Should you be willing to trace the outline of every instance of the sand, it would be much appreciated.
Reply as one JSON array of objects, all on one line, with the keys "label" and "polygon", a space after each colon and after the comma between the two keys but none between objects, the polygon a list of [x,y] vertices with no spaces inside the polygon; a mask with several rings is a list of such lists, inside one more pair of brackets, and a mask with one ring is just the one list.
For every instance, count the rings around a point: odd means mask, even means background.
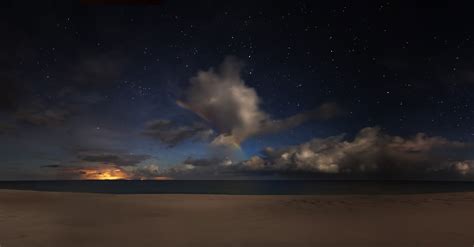
[{"label": "sand", "polygon": [[460,193],[401,195],[269,196],[203,195],[120,195],[0,190],[0,247],[57,246],[214,246],[398,246],[451,246],[470,247],[474,245],[474,193]]}]

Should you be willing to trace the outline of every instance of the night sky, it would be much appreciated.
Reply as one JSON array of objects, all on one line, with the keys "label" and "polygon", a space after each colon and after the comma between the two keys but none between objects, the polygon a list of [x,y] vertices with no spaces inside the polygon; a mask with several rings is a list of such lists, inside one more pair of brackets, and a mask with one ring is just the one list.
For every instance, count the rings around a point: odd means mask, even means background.
[{"label": "night sky", "polygon": [[43,1],[5,1],[0,11],[0,26],[3,34],[0,42],[0,180],[33,179],[249,179],[299,178],[330,179],[403,179],[474,180],[474,34],[472,8],[468,4],[385,1],[331,1],[324,4],[313,1],[165,1],[152,4],[86,4]]}]

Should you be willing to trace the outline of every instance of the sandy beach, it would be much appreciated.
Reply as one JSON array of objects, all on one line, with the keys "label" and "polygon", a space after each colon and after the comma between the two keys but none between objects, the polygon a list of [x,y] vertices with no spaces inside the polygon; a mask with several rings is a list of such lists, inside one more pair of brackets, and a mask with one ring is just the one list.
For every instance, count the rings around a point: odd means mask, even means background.
[{"label": "sandy beach", "polygon": [[0,243],[1,247],[56,246],[237,246],[451,246],[471,247],[474,243],[474,193],[420,194],[416,195],[278,196],[214,195],[122,195],[0,190]]}]

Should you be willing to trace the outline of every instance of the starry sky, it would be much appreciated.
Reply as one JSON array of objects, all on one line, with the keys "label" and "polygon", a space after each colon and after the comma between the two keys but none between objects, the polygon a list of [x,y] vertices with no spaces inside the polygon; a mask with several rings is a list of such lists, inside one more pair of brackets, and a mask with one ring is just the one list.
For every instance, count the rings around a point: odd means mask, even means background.
[{"label": "starry sky", "polygon": [[73,179],[265,179],[283,178],[364,179],[399,179],[474,180],[474,31],[470,5],[409,1],[332,1],[324,3],[313,1],[151,1],[146,4],[95,4],[70,1],[5,1],[0,11],[0,26],[3,33],[0,45],[0,180]]}]

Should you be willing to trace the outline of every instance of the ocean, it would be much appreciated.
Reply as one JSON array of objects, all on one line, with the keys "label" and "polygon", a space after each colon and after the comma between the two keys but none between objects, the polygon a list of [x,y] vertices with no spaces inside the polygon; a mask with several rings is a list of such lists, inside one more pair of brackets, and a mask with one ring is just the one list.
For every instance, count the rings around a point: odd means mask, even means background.
[{"label": "ocean", "polygon": [[241,195],[316,195],[347,194],[407,194],[428,193],[459,192],[474,191],[474,182],[420,181],[329,181],[307,180],[167,180],[163,181],[145,180],[69,180],[67,181],[0,181],[0,189],[67,192],[105,193],[118,194],[218,194]]}]

